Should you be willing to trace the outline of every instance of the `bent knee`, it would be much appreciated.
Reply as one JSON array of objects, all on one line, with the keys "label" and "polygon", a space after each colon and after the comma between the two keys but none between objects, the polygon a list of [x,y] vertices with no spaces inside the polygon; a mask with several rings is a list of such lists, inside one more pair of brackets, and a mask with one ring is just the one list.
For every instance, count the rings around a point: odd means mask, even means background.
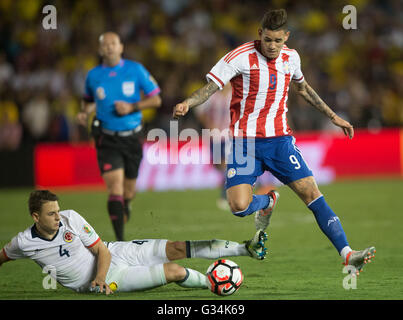
[{"label": "bent knee", "polygon": [[229,200],[229,205],[232,212],[235,213],[245,211],[249,206],[251,201],[249,199],[245,198],[243,199],[239,199]]},{"label": "bent knee", "polygon": [[185,268],[175,263],[165,263],[164,266],[164,271],[167,283],[168,282],[175,282],[183,280],[186,276],[186,272]]}]

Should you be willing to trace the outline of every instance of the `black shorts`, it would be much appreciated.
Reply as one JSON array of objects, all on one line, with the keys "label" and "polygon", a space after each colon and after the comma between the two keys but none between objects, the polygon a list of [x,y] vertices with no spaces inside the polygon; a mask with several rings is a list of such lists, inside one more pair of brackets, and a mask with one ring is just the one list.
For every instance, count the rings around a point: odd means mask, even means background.
[{"label": "black shorts", "polygon": [[126,137],[114,136],[103,133],[100,133],[94,136],[97,153],[97,157],[99,168],[102,174],[117,169],[124,168],[125,178],[133,179],[137,178],[140,165],[143,155],[141,137],[140,133]]}]

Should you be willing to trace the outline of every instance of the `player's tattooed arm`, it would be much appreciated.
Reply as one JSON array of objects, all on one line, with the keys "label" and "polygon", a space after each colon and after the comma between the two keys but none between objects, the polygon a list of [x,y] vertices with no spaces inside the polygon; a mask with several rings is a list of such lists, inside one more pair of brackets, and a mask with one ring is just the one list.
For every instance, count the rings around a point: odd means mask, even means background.
[{"label": "player's tattooed arm", "polygon": [[350,123],[343,119],[338,116],[319,96],[310,86],[306,81],[296,84],[298,94],[304,98],[307,102],[323,113],[330,118],[333,124],[340,127],[343,131],[345,135],[352,139],[354,135],[354,131],[353,127]]},{"label": "player's tattooed arm", "polygon": [[306,101],[320,111],[330,118],[332,120],[336,117],[336,113],[328,106],[310,86],[306,81],[301,82],[303,83],[297,83],[296,85],[298,94],[303,97],[305,101]]},{"label": "player's tattooed arm", "polygon": [[181,103],[177,104],[174,108],[173,113],[174,119],[180,116],[184,116],[188,112],[190,108],[197,106],[208,100],[209,97],[216,92],[220,88],[213,81],[209,81],[206,85],[192,93],[190,97],[185,100]]},{"label": "player's tattooed arm", "polygon": [[216,92],[219,88],[213,81],[209,81],[205,86],[195,91],[189,98],[184,101],[185,102],[189,105],[189,108],[200,105],[201,104],[207,100],[212,94]]}]

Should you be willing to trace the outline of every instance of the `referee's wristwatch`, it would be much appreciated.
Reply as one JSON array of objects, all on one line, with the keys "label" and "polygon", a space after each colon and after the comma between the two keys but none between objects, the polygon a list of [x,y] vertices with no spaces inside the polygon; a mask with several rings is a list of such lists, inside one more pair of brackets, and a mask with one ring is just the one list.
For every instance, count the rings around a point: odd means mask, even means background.
[{"label": "referee's wristwatch", "polygon": [[132,104],[133,108],[132,112],[136,112],[140,111],[140,109],[137,102],[136,102]]}]

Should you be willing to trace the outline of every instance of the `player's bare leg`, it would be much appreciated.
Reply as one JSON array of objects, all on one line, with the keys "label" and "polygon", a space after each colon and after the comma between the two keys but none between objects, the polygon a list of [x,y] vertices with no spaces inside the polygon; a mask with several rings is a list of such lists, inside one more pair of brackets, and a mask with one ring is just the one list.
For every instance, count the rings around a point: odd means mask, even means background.
[{"label": "player's bare leg", "polygon": [[260,230],[264,232],[269,224],[271,216],[277,202],[279,195],[277,191],[271,191],[265,195],[254,195],[252,187],[250,184],[239,184],[227,189],[227,198],[233,214],[237,216],[242,217],[256,213],[255,214],[255,224],[256,230]]},{"label": "player's bare leg", "polygon": [[106,172],[102,175],[102,177],[105,183],[109,194],[111,194],[123,196],[124,188],[124,170],[123,168],[120,168]]},{"label": "player's bare leg", "polygon": [[184,279],[186,275],[186,271],[185,268],[175,263],[165,263],[164,266],[164,270],[165,276],[167,283],[180,281]]},{"label": "player's bare leg", "polygon": [[241,212],[247,209],[253,199],[253,190],[251,185],[249,184],[241,184],[228,188],[226,193],[227,195],[228,205],[229,203],[230,208],[233,213]]},{"label": "player's bare leg", "polygon": [[124,200],[123,196],[124,192],[124,172],[123,168],[119,168],[111,171],[105,172],[102,176],[105,182],[109,194],[108,203],[108,211],[114,230],[117,241],[123,241],[124,210]]},{"label": "player's bare leg", "polygon": [[136,180],[138,179],[130,179],[126,177],[124,179],[124,190],[123,194],[124,200],[124,210],[125,208],[124,222],[127,223],[130,218],[131,210],[131,201],[135,198],[136,192]]},{"label": "player's bare leg", "polygon": [[310,204],[313,201],[322,195],[313,176],[303,178],[296,181],[292,182],[288,185],[301,199],[306,205]]},{"label": "player's bare leg", "polygon": [[166,283],[174,282],[182,287],[189,288],[207,288],[206,279],[205,275],[195,270],[188,268],[183,267],[175,263],[164,263],[164,274],[165,272]]},{"label": "player's bare leg", "polygon": [[183,259],[187,258],[186,249],[186,242],[184,241],[167,241],[166,248],[166,254],[167,258],[171,261]]}]

